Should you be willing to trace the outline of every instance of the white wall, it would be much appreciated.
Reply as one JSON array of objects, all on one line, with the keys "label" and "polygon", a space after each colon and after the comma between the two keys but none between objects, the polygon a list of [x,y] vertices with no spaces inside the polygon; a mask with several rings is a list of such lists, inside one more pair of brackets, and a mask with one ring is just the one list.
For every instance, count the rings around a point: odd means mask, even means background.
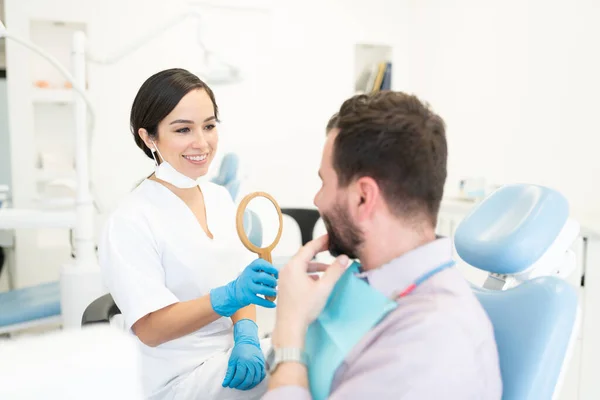
[{"label": "white wall", "polygon": [[[282,206],[310,206],[319,185],[317,174],[326,123],[330,116],[354,90],[354,44],[366,42],[394,45],[394,86],[403,87],[404,82],[407,3],[378,0],[369,2],[334,0],[287,1],[228,1],[245,7],[260,6],[258,11],[224,12],[202,8],[209,17],[205,24],[214,29],[206,34],[219,49],[235,59],[244,69],[246,80],[240,85],[228,87],[213,86],[222,112],[221,152],[236,151],[242,158],[243,173],[248,176],[242,191],[263,190],[270,192]],[[113,66],[89,65],[89,94],[96,107],[97,124],[93,144],[92,175],[95,195],[106,212],[110,211],[138,180],[152,171],[153,165],[135,145],[129,132],[129,110],[136,92],[143,81],[157,70],[178,66],[193,69],[197,66],[194,24],[185,22]],[[7,26],[15,33],[29,36],[29,19],[62,20],[87,23],[90,48],[95,54],[106,55],[179,11],[178,2],[132,0],[107,2],[64,0],[49,2],[42,0],[6,0]],[[35,124],[31,120],[32,108],[26,92],[31,85],[30,74],[34,58],[13,44],[9,44],[9,80],[11,127],[13,133],[12,154],[20,154],[13,161],[15,206],[30,207],[35,187],[31,179],[35,158],[31,146]],[[65,235],[54,232],[28,232],[18,231],[17,284],[25,285],[58,278],[59,265],[70,257]]]},{"label": "white wall", "polygon": [[[244,21],[239,17],[227,27],[227,15],[214,26],[221,29],[219,41],[227,43],[220,48],[225,51],[234,46],[253,50],[237,61],[247,66],[248,79],[241,85],[233,87],[213,87],[222,111],[221,155],[226,151],[237,151],[242,158],[244,173],[248,174],[247,184],[242,190],[249,191],[259,188],[271,192],[282,204],[304,206],[312,205],[312,198],[318,187],[317,171],[324,134],[324,127],[329,117],[353,90],[353,44],[359,41],[393,42],[399,39],[401,4],[396,5],[397,14],[383,7],[377,8],[377,3],[384,5],[386,1],[376,1],[369,7],[360,6],[362,2],[322,1],[313,0],[308,2],[276,1],[267,16],[256,13],[242,13],[241,17],[261,21],[265,26],[253,28],[249,23],[240,35],[231,29]],[[151,161],[143,158],[128,133],[128,113],[131,102],[142,81],[158,69],[177,65],[182,52],[172,45],[177,41],[175,34],[170,39],[167,34],[162,39],[138,52],[113,69],[99,68],[93,71],[97,80],[119,79],[119,88],[108,84],[103,96],[114,99],[113,104],[103,103],[100,131],[104,137],[97,136],[95,143],[99,154],[108,151],[116,152],[131,165],[131,169],[118,168],[131,182],[121,180],[113,193],[106,191],[103,195],[109,204],[120,197],[133,181],[151,170]],[[114,178],[114,171],[97,157],[95,175],[104,192]],[[160,13],[160,9],[141,10],[133,6],[138,20],[148,20]],[[131,24],[130,14],[122,14],[124,24]],[[108,36],[122,36],[122,32],[112,32]],[[188,49],[194,44],[186,41]],[[248,35],[258,39],[253,42]]]},{"label": "white wall", "polygon": [[563,192],[569,199],[573,213],[583,224],[600,229],[600,187],[596,184],[600,169],[598,158],[600,143],[597,120],[600,88],[600,54],[597,50],[600,33],[600,3],[586,0],[523,1],[511,0],[488,2],[469,0],[412,0],[410,4],[409,33],[411,39],[409,88],[431,102],[446,120],[450,150],[449,161],[449,183],[455,186],[458,179],[468,176],[481,175],[496,184],[523,181],[549,185]]},{"label": "white wall", "polygon": [[[284,206],[310,206],[319,183],[316,175],[324,136],[323,127],[330,115],[353,90],[354,43],[368,42],[394,46],[394,88],[414,92],[431,103],[447,122],[450,151],[448,193],[453,191],[459,178],[481,174],[494,184],[519,181],[535,182],[556,187],[568,196],[575,216],[588,226],[600,228],[600,191],[593,184],[600,168],[596,160],[595,113],[598,103],[600,58],[595,51],[600,7],[590,0],[544,2],[540,0],[492,2],[427,0],[396,2],[384,1],[253,1],[228,1],[249,7],[259,4],[259,11],[208,12],[206,39],[242,66],[247,78],[241,85],[214,88],[222,111],[221,152],[236,151],[242,156],[243,173],[248,176],[242,191],[267,190]],[[179,65],[193,70],[198,66],[194,24],[188,23],[178,26],[114,66],[90,65],[90,96],[96,105],[97,123],[93,145],[92,174],[95,194],[106,212],[116,205],[136,181],[152,170],[152,164],[135,146],[129,132],[128,117],[131,102],[143,80],[160,69]],[[99,55],[107,55],[180,10],[175,4],[137,0],[107,2],[105,7],[95,7],[93,1],[7,1],[7,24],[13,32],[29,35],[29,19],[52,19],[87,23],[91,51]],[[11,126],[13,163],[15,204],[21,207],[32,206],[34,154],[30,150],[35,126],[31,119],[31,104],[21,93],[30,86],[30,64],[37,59],[13,44],[9,44],[9,82]],[[19,283],[54,278],[58,269],[35,266],[48,258],[31,250],[40,244],[38,233],[19,232],[21,246],[28,254],[19,254]],[[68,246],[60,251],[68,259]],[[57,232],[46,232],[46,237],[55,237]]]}]

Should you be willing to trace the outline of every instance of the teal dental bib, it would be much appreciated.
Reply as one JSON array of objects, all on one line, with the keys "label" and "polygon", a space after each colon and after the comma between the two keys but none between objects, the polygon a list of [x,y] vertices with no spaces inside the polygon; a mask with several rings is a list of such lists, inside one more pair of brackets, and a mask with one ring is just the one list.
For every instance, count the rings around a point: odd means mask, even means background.
[{"label": "teal dental bib", "polygon": [[362,338],[390,312],[397,307],[397,303],[371,287],[368,283],[354,275],[359,272],[359,265],[356,261],[347,269],[334,288],[323,311],[315,321],[309,326],[306,337],[305,350],[308,357],[308,375],[311,393],[314,400],[324,400],[329,396],[335,373],[350,352]]}]

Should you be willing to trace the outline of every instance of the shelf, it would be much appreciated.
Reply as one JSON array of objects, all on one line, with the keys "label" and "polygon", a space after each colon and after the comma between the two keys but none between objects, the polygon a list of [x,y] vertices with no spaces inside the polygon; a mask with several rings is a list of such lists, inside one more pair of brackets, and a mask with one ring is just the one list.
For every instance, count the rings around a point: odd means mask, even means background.
[{"label": "shelf", "polygon": [[[87,32],[87,24],[83,22],[73,22],[38,19],[29,20],[29,39],[34,43],[56,59],[59,63],[72,73],[72,50],[73,36],[75,32],[80,31]],[[31,82],[42,81],[48,82],[51,88],[60,91],[64,90],[65,78],[53,65],[33,52],[29,52],[30,65],[29,66]]]},{"label": "shelf", "polygon": [[32,102],[39,104],[69,104],[73,102],[74,96],[72,89],[50,89],[52,88],[44,89],[35,87],[32,91]]},{"label": "shelf", "polygon": [[355,45],[354,50],[355,55],[354,64],[354,89],[355,93],[366,93],[383,88],[391,88],[391,73],[392,47],[387,45],[361,43]]}]

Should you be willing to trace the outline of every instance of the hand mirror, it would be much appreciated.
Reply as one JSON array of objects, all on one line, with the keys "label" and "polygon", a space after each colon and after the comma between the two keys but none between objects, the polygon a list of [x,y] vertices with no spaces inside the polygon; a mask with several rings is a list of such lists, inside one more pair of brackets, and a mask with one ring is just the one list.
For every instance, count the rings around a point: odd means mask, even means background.
[{"label": "hand mirror", "polygon": [[[236,214],[236,225],[238,236],[246,248],[268,262],[272,264],[272,258],[271,253],[278,243],[282,234],[283,222],[283,217],[279,206],[273,197],[267,193],[263,192],[256,192],[246,195],[241,201]],[[276,297],[265,297],[270,301],[274,301]]]}]

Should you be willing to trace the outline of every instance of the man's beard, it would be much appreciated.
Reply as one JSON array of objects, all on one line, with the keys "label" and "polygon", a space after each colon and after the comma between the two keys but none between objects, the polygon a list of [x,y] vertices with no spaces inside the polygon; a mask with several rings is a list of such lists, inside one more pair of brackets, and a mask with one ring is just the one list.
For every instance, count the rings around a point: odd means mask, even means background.
[{"label": "man's beard", "polygon": [[331,212],[327,214],[321,214],[328,234],[329,246],[329,251],[333,257],[343,254],[347,255],[351,259],[358,259],[357,253],[364,240],[362,233],[350,217],[346,211],[336,204]]}]

